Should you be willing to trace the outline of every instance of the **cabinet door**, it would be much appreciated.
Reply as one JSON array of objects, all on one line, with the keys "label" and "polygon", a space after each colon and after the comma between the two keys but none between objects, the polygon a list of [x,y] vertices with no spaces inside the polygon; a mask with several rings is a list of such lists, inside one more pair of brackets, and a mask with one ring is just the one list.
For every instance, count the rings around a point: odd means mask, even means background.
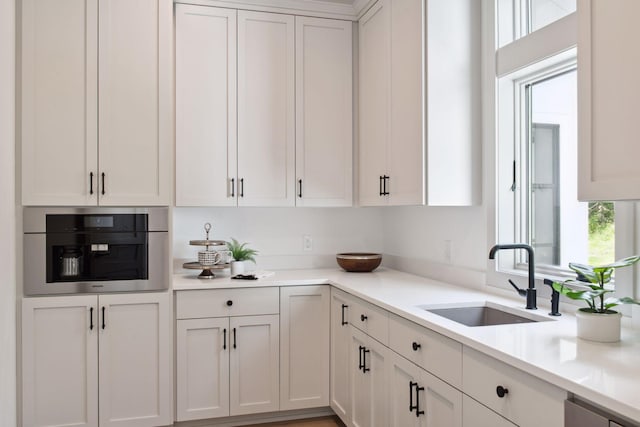
[{"label": "cabinet door", "polygon": [[370,206],[387,204],[387,197],[383,195],[383,176],[387,176],[387,148],[391,137],[390,130],[390,74],[391,70],[390,43],[390,11],[389,0],[378,0],[359,21],[359,54],[360,58],[359,71],[359,112],[360,116],[359,137],[360,168],[359,177],[359,205]]},{"label": "cabinet door", "polygon": [[[22,81],[21,92],[22,114],[21,124],[22,170],[22,204],[27,205],[80,205],[95,204],[97,200],[97,44],[97,0],[73,0],[62,2],[53,2],[45,0],[24,0],[22,4]],[[93,174],[93,193],[90,187],[90,174]]]},{"label": "cabinet door", "polygon": [[294,16],[280,14],[244,11],[238,11],[238,204],[242,206],[293,206],[295,202],[294,194],[295,188],[295,105]]},{"label": "cabinet door", "polygon": [[96,296],[71,296],[73,297],[25,298],[22,302],[22,413],[24,426],[98,426],[98,336]]},{"label": "cabinet door", "polygon": [[[416,387],[422,387],[421,382],[421,375],[422,369],[405,359],[401,356],[393,352],[390,352],[389,369],[390,381],[389,388],[390,392],[389,401],[389,415],[391,427],[396,427],[425,426],[425,421],[424,414],[418,416],[417,411],[416,404],[418,397],[416,391]],[[424,411],[424,406],[419,409]]]},{"label": "cabinet door", "polygon": [[323,19],[296,16],[296,169],[297,179],[296,206],[352,206],[352,152],[353,148],[352,115],[352,22]]},{"label": "cabinet door", "polygon": [[342,294],[332,289],[331,298],[331,332],[330,373],[331,377],[330,386],[330,405],[334,412],[341,418],[343,422],[347,423],[351,416],[350,383],[350,371],[352,364],[350,357],[351,337],[351,328],[348,322],[349,317],[350,303]]},{"label": "cabinet door", "polygon": [[637,133],[637,106],[640,95],[640,82],[637,77],[640,72],[640,53],[635,45],[638,32],[636,18],[640,12],[640,2],[633,0],[621,0],[616,2],[614,7],[608,7],[607,2],[580,0],[578,4],[578,55],[580,59],[578,70],[578,138],[579,142],[578,185],[578,199],[583,200],[617,200],[640,199],[640,170],[637,164],[640,147],[635,141]]},{"label": "cabinet door", "polygon": [[100,320],[99,324],[100,336],[99,372],[100,380],[99,400],[100,410],[100,426],[132,426],[141,427],[171,424],[172,391],[172,326],[169,293],[147,293],[145,294],[131,294],[103,295],[99,297]]},{"label": "cabinet door", "polygon": [[230,415],[239,415],[275,411],[279,410],[279,315],[265,315],[261,316],[231,317],[230,322],[231,339],[230,348]]},{"label": "cabinet door", "polygon": [[388,156],[388,172],[387,189],[390,205],[419,205],[425,202],[424,180],[425,146],[425,137],[423,133],[423,123],[425,119],[423,105],[424,95],[422,62],[425,52],[423,44],[423,20],[425,15],[424,4],[425,0],[391,0],[390,4],[391,12],[391,30],[388,34],[390,41],[391,73],[390,80],[390,105],[389,109],[391,134]]},{"label": "cabinet door", "polygon": [[235,180],[237,172],[236,109],[236,10],[183,4],[176,4],[176,200],[176,206],[236,206]]},{"label": "cabinet door", "polygon": [[465,427],[516,427],[514,424],[466,395],[463,395],[463,420],[462,425]]},{"label": "cabinet door", "polygon": [[386,366],[387,352],[386,347],[374,340],[355,328],[351,328],[351,396],[352,408],[350,425],[357,427],[388,427],[388,370]]},{"label": "cabinet door", "polygon": [[425,371],[421,371],[421,379],[417,387],[419,387],[418,395],[419,410],[425,413],[419,416],[424,416],[424,425],[430,427],[448,426],[449,427],[462,427],[462,392]]},{"label": "cabinet door", "polygon": [[178,320],[177,325],[176,375],[177,407],[176,420],[181,421],[229,416],[229,318],[217,318]]},{"label": "cabinet door", "polygon": [[316,286],[280,287],[280,329],[281,333],[280,352],[280,410],[286,410],[329,406],[329,329],[330,294],[329,285]]},{"label": "cabinet door", "polygon": [[173,119],[172,114],[172,43],[173,13],[171,0],[108,0],[99,2],[99,129],[100,205],[167,205],[170,201],[170,189],[172,185],[172,165],[170,152],[172,148]]}]

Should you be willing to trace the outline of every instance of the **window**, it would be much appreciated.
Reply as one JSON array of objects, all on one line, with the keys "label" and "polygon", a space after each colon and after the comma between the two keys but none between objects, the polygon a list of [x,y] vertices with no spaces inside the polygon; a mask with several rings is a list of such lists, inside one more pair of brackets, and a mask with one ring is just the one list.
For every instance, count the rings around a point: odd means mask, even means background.
[{"label": "window", "polygon": [[[513,117],[516,121],[517,134],[513,167],[515,172],[511,185],[514,208],[515,240],[529,243],[535,250],[538,269],[556,272],[566,269],[569,261],[606,263],[614,261],[613,203],[586,203],[577,201],[577,75],[575,61],[515,79],[514,90],[519,93],[513,95],[518,101]],[[524,264],[527,260],[520,258],[517,263]]]},{"label": "window", "polygon": [[576,0],[497,0],[498,12],[498,27],[499,35],[498,46],[501,47],[540,29],[576,11]]},{"label": "window", "polygon": [[[562,19],[575,11],[575,0],[496,0],[496,39],[497,77],[496,142],[495,228],[490,231],[489,241],[493,243],[526,242],[535,248],[537,272],[551,277],[574,276],[568,268],[568,262],[599,264],[615,260],[616,209],[613,203],[601,202],[586,203],[577,201],[577,96],[576,19]],[[488,274],[489,284],[508,287],[507,278],[521,278],[527,268],[528,260],[524,251],[501,251],[494,271],[492,265]],[[561,41],[552,40],[558,29],[568,36]],[[547,25],[552,23],[555,31],[549,31]]]}]

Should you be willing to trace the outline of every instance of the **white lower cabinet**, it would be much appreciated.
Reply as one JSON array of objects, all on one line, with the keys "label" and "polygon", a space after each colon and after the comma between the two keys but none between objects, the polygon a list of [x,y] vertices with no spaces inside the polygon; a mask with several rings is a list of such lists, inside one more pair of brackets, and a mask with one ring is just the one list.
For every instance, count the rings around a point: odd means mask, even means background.
[{"label": "white lower cabinet", "polygon": [[521,427],[534,427],[538,426],[557,427],[564,427],[564,402],[567,397],[567,392],[522,371],[505,364],[484,354],[464,346],[463,351],[463,389],[464,393]]},{"label": "white lower cabinet", "polygon": [[206,418],[224,417],[229,415],[229,354],[227,337],[229,333],[229,318],[188,319],[177,321],[176,340],[177,348],[176,355],[177,363],[176,370],[177,410],[176,417],[178,421]]},{"label": "white lower cabinet", "polygon": [[249,316],[231,317],[230,322],[231,340],[229,344],[230,348],[230,415],[240,415],[275,411],[279,410],[279,315],[265,315],[263,316]]},{"label": "white lower cabinet", "polygon": [[337,290],[332,287],[331,294],[331,321],[330,382],[330,405],[333,411],[345,422],[351,418],[350,379],[350,361],[349,354],[351,335],[351,328],[349,324],[349,310],[352,309],[350,301],[343,292]]},{"label": "white lower cabinet", "polygon": [[22,380],[23,426],[121,426],[150,427],[170,424],[172,399],[171,320],[169,295],[156,293],[24,298],[22,304]]},{"label": "white lower cabinet", "polygon": [[393,427],[407,427],[411,426],[434,427],[446,426],[451,427],[462,427],[462,392],[458,390],[405,359],[395,352],[389,352],[389,371],[390,379],[389,414],[390,420],[389,425]]},{"label": "white lower cabinet", "polygon": [[330,327],[329,322],[330,300],[330,289],[328,285],[313,286],[281,287],[280,292],[280,331],[281,335],[280,346],[280,409],[285,410],[318,407],[325,407],[329,405],[329,345]]},{"label": "white lower cabinet", "polygon": [[515,427],[517,426],[509,421],[473,399],[464,394],[462,403],[463,409],[463,425],[466,427]]},{"label": "white lower cabinet", "polygon": [[279,364],[278,351],[279,335],[278,314],[268,315],[177,320],[177,333],[176,371],[177,375],[177,420],[182,421],[275,411],[279,409],[279,395],[278,380]]},{"label": "white lower cabinet", "polygon": [[349,425],[356,427],[388,427],[388,349],[377,341],[355,328],[351,328],[350,358],[351,362],[350,370],[351,388],[351,416]]}]

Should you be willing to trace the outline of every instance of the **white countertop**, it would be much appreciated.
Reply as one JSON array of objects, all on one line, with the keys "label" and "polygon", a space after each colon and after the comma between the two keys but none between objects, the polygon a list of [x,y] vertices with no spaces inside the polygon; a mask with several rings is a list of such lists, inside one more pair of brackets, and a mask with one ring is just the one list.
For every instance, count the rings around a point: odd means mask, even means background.
[{"label": "white countertop", "polygon": [[[547,316],[547,310],[540,309],[534,312],[524,309],[524,299],[509,299],[472,289],[452,285],[421,277],[379,267],[374,273],[349,273],[335,269],[278,271],[272,276],[257,280],[233,280],[228,277],[219,277],[206,281],[197,279],[194,274],[173,276],[173,290],[212,289],[251,287],[329,284],[368,301],[396,314],[444,335],[522,370],[628,418],[640,423],[640,330],[624,326],[620,343],[608,344],[594,343],[577,338],[574,316],[565,313],[560,318]],[[520,310],[523,315],[536,314],[552,321],[483,327],[469,327],[426,311],[416,306],[489,301]]]}]

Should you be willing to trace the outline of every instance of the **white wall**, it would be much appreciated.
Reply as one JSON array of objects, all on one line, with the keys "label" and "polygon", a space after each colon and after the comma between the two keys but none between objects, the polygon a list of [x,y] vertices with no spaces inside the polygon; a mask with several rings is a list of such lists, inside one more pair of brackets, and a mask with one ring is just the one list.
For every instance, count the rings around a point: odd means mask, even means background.
[{"label": "white wall", "polygon": [[483,206],[466,207],[419,207],[390,207],[385,209],[383,214],[384,252],[387,258],[386,265],[409,272],[467,286],[478,287],[484,286],[488,254],[487,249],[486,214]]},{"label": "white wall", "polygon": [[0,202],[0,269],[1,273],[0,278],[0,427],[13,427],[17,426],[16,415],[16,272],[15,249],[15,143],[14,139],[15,123],[15,52],[15,0],[0,0]]},{"label": "white wall", "polygon": [[[203,224],[209,221],[212,225],[211,239],[228,240],[232,237],[242,242],[250,242],[250,247],[257,249],[260,253],[257,259],[257,268],[264,269],[336,267],[335,254],[339,252],[352,251],[382,252],[384,235],[381,229],[383,210],[376,208],[175,208],[173,212],[173,257],[179,260],[196,260],[198,248],[189,246],[189,240],[205,239]],[[311,251],[303,251],[303,235],[311,235],[313,246]]]}]

